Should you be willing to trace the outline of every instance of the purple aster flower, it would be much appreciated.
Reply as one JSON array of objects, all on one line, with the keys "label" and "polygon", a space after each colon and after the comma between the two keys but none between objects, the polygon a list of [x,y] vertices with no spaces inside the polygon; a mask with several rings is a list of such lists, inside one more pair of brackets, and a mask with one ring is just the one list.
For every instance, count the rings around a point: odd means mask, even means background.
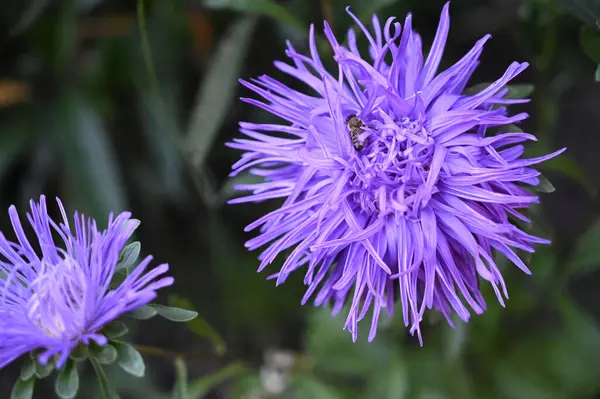
[{"label": "purple aster flower", "polygon": [[537,185],[539,172],[530,167],[560,154],[564,149],[540,158],[523,159],[523,143],[536,138],[515,128],[507,133],[489,134],[486,129],[518,123],[527,117],[527,113],[509,114],[505,106],[528,101],[506,99],[507,83],[528,67],[526,63],[513,62],[502,77],[473,96],[464,92],[489,35],[482,37],[464,57],[443,72],[437,73],[449,28],[449,4],[445,5],[428,57],[423,56],[421,37],[412,30],[410,13],[402,26],[391,17],[382,25],[375,15],[371,32],[347,9],[369,42],[369,58],[359,53],[355,31],[348,31],[347,46],[341,45],[326,22],[323,30],[332,47],[337,68],[337,77],[326,71],[316,48],[314,26],[310,30],[310,56],[300,54],[289,44],[286,52],[293,65],[276,62],[276,68],[306,84],[312,94],[303,94],[266,75],[241,83],[266,100],[242,99],[287,121],[281,124],[240,123],[241,131],[247,138],[234,140],[229,146],[246,152],[233,167],[232,176],[246,170],[265,179],[261,183],[236,186],[253,192],[231,203],[253,202],[281,198],[283,205],[248,226],[247,231],[259,229],[260,234],[245,244],[251,250],[267,246],[259,257],[261,271],[281,253],[288,255],[280,271],[273,276],[279,285],[296,269],[304,268],[307,289],[303,304],[313,297],[316,306],[332,303],[334,315],[350,302],[346,325],[356,341],[358,322],[372,309],[372,326],[368,340],[374,339],[380,314],[384,308],[391,316],[396,301],[400,302],[404,324],[421,339],[420,324],[426,309],[437,309],[450,321],[453,312],[466,322],[472,311],[481,315],[486,306],[477,282],[482,278],[491,284],[501,304],[508,295],[502,275],[494,260],[494,252],[501,253],[526,273],[531,273],[514,250],[534,252],[533,244],[549,243],[520,229],[516,223],[529,221],[520,211],[539,200],[523,187]]},{"label": "purple aster flower", "polygon": [[168,264],[163,264],[144,274],[153,257],[148,256],[128,275],[118,288],[111,288],[111,281],[115,273],[121,251],[138,224],[127,211],[114,218],[110,214],[107,230],[99,230],[95,221],[74,213],[74,226],[70,225],[63,204],[57,199],[63,221],[56,223],[49,217],[45,197],[41,196],[38,204],[31,200],[31,212],[26,215],[36,237],[38,250],[27,238],[15,207],[9,207],[9,215],[18,241],[10,241],[0,232],[0,294],[0,369],[22,355],[35,350],[43,350],[38,360],[45,365],[52,356],[57,356],[56,368],[62,367],[73,349],[81,343],[87,345],[92,341],[99,345],[105,345],[108,339],[99,331],[106,325],[121,315],[136,309],[156,298],[156,290],[173,284],[173,277],[161,277],[168,269]]}]

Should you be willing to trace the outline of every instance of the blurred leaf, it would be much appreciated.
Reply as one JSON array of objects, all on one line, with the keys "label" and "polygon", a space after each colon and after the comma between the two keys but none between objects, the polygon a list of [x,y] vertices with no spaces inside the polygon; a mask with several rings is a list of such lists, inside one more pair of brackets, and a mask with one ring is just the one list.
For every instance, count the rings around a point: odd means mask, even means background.
[{"label": "blurred leaf", "polygon": [[2,133],[2,138],[0,144],[0,180],[4,179],[10,168],[19,157],[25,151],[35,138],[35,128],[32,124],[31,115],[31,111],[29,111],[29,115],[25,113],[15,113],[13,118],[0,126]]},{"label": "blurred leaf", "polygon": [[55,382],[55,394],[62,399],[71,399],[75,397],[79,388],[79,375],[74,361],[68,360],[60,371]]},{"label": "blurred leaf", "polygon": [[565,298],[559,298],[558,309],[562,318],[560,327],[543,329],[520,340],[513,340],[512,344],[503,350],[501,356],[491,363],[493,367],[491,374],[495,381],[493,388],[499,397],[510,399],[518,399],[522,398],[537,399],[589,398],[594,396],[600,388],[600,380],[598,376],[597,360],[600,355],[600,330],[592,320],[576,308],[573,303]]},{"label": "blurred leaf", "polygon": [[192,165],[199,168],[204,164],[207,156],[226,117],[237,88],[237,79],[241,72],[242,65],[245,58],[256,22],[256,18],[247,16],[236,21],[219,44],[218,48],[211,60],[210,65],[198,92],[187,137],[187,146],[192,157]]},{"label": "blurred leaf", "polygon": [[141,320],[145,320],[153,317],[158,313],[157,310],[152,307],[148,305],[145,305],[128,313],[126,315],[135,319]]},{"label": "blurred leaf", "polygon": [[556,0],[560,5],[592,27],[597,28],[599,27],[600,13],[600,3],[594,0]]},{"label": "blurred leaf", "polygon": [[[82,361],[88,358],[89,352],[88,346],[85,346],[84,344],[80,344],[72,350],[70,354],[70,358],[76,361]],[[104,334],[104,329],[103,332]]]},{"label": "blurred leaf", "polygon": [[103,399],[119,399],[119,397],[110,386],[107,378],[103,368],[98,361],[94,358],[90,356],[90,361],[94,369],[102,395]]},{"label": "blurred leaf", "polygon": [[197,312],[185,309],[174,307],[169,307],[161,305],[155,304],[149,305],[154,308],[158,313],[162,317],[175,322],[187,322],[194,319],[198,316]]},{"label": "blurred leaf", "polygon": [[34,356],[33,361],[34,361],[35,369],[35,373],[37,377],[37,378],[41,379],[47,377],[54,369],[54,364],[52,363],[52,359],[49,360],[47,364],[44,365],[40,363],[36,356],[31,351],[31,355]]},{"label": "blurred leaf", "polygon": [[[524,99],[529,97],[533,93],[535,86],[531,84],[513,84],[511,85],[506,85],[505,88],[508,88],[508,92],[503,98],[510,99]],[[488,87],[492,83],[488,82],[484,82],[467,88],[464,90],[464,94],[469,95],[473,95],[477,94]]]},{"label": "blurred leaf", "polygon": [[232,363],[211,374],[199,377],[189,385],[188,392],[188,399],[200,399],[212,389],[216,386],[235,376],[242,374],[248,369],[241,363]]},{"label": "blurred leaf", "polygon": [[25,381],[20,379],[17,379],[12,389],[10,399],[30,399],[33,397],[33,393],[35,382],[35,378],[30,379]]},{"label": "blurred leaf", "polygon": [[10,29],[10,35],[14,36],[18,35],[22,33],[34,23],[36,22],[46,9],[50,3],[50,0],[29,0],[28,5],[18,22]]},{"label": "blurred leaf", "polygon": [[[330,386],[323,382],[313,377],[299,377],[293,383],[291,389],[293,398],[307,398],[330,399],[341,399],[345,397],[342,394],[337,392],[335,388]],[[373,396],[383,399],[385,397]],[[401,397],[397,397],[396,399],[401,399]]]},{"label": "blurred leaf", "polygon": [[384,8],[392,5],[400,1],[398,0],[372,0],[368,2],[361,2],[359,3],[361,7],[358,15],[360,20],[364,21],[371,20],[372,14],[377,14],[380,10]]},{"label": "blurred leaf", "polygon": [[103,335],[110,339],[118,338],[126,334],[128,331],[126,324],[118,320],[116,320],[105,326],[102,330]]},{"label": "blurred leaf", "polygon": [[119,256],[118,263],[116,267],[116,270],[127,268],[135,264],[138,259],[141,250],[141,246],[140,242],[136,241],[131,243],[124,247]]},{"label": "blurred leaf", "polygon": [[598,30],[592,28],[586,25],[583,25],[580,30],[580,34],[579,38],[581,46],[587,56],[596,63],[600,63],[600,35]]},{"label": "blurred leaf", "polygon": [[187,367],[185,361],[181,357],[177,357],[175,361],[176,375],[176,379],[174,391],[174,399],[191,399],[188,393],[188,378]]},{"label": "blurred leaf", "polygon": [[595,80],[596,82],[600,82],[600,64],[599,64],[596,69],[595,74]]},{"label": "blurred leaf", "polygon": [[226,202],[228,200],[236,196],[240,195],[240,189],[235,186],[255,184],[264,181],[263,177],[254,175],[249,173],[243,173],[228,179],[223,186],[220,191],[220,197],[222,202]]},{"label": "blurred leaf", "polygon": [[100,364],[105,365],[109,365],[113,363],[117,360],[118,354],[116,348],[110,344],[106,344],[102,346],[93,346],[90,351],[92,356],[98,360]]},{"label": "blurred leaf", "polygon": [[26,356],[21,366],[21,371],[20,378],[25,381],[26,381],[32,378],[35,374],[35,364],[31,357],[30,356]]},{"label": "blurred leaf", "polygon": [[[219,354],[226,352],[226,345],[223,339],[216,330],[211,327],[207,322],[200,317],[196,317],[186,323],[189,329],[197,335],[201,337],[209,339],[215,347],[215,351]],[[174,295],[170,295],[168,302],[173,306],[183,308],[193,308],[190,302],[186,299],[180,296]]]},{"label": "blurred leaf", "polygon": [[305,24],[299,20],[283,6],[280,5],[271,0],[204,0],[203,5],[209,8],[220,9],[228,9],[245,13],[255,13],[268,16],[284,24],[294,26],[301,30],[306,30]]},{"label": "blurred leaf", "polygon": [[409,391],[410,384],[407,366],[410,367],[401,356],[395,355],[383,370],[379,370],[370,380],[366,391],[374,398],[385,399],[401,399],[406,398]]},{"label": "blurred leaf", "polygon": [[551,193],[555,191],[556,190],[554,186],[552,184],[544,175],[541,175],[537,178],[539,178],[539,183],[536,187],[537,191],[544,193]]},{"label": "blurred leaf", "polygon": [[[351,333],[343,329],[343,317],[332,317],[329,311],[319,309],[314,312],[311,317],[308,331],[306,335],[306,349],[314,358],[316,368],[325,372],[356,375],[367,375],[380,365],[388,362],[392,354],[386,346],[386,342],[379,337],[374,341],[368,344],[367,339],[370,323],[359,323],[359,338],[356,343],[352,343]],[[344,314],[343,310],[340,314]]]},{"label": "blurred leaf", "polygon": [[[562,154],[561,155],[546,161],[540,166],[540,169],[555,171],[572,180],[577,182],[583,186],[591,197],[595,197],[597,194],[597,189],[586,173],[573,159],[566,155]],[[531,154],[541,154],[538,150]],[[547,151],[546,154],[550,152],[551,151]]]},{"label": "blurred leaf", "polygon": [[61,125],[57,127],[63,134],[63,147],[66,164],[65,168],[67,176],[66,182],[70,199],[74,202],[73,206],[86,211],[87,215],[99,219],[105,219],[110,212],[118,212],[125,209],[125,202],[114,152],[96,114],[91,108],[87,107],[84,100],[75,95],[67,94],[59,105],[63,116]]},{"label": "blurred leaf", "polygon": [[572,254],[568,267],[571,273],[579,274],[582,273],[588,273],[600,267],[600,219],[598,219],[587,230],[578,241]]},{"label": "blurred leaf", "polygon": [[115,341],[111,343],[115,348],[118,354],[118,358],[117,358],[119,366],[125,371],[130,374],[137,377],[143,377],[145,373],[145,364],[143,359],[139,352],[132,346],[128,344],[121,342],[117,342]]}]

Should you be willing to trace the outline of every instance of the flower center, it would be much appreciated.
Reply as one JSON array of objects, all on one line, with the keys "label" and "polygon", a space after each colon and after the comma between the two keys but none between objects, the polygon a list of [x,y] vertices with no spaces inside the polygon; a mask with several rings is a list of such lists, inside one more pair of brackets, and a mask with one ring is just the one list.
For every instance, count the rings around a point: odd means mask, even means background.
[{"label": "flower center", "polygon": [[86,279],[84,273],[73,258],[67,257],[57,264],[52,264],[42,260],[38,275],[29,287],[32,293],[28,303],[28,317],[35,324],[47,335],[57,338],[73,338],[80,334],[85,324],[84,302],[86,289]]},{"label": "flower center", "polygon": [[357,152],[357,163],[349,180],[351,185],[356,191],[351,198],[366,212],[377,212],[381,214],[388,214],[393,213],[401,215],[413,213],[426,204],[434,191],[432,187],[428,187],[427,182],[435,148],[434,140],[428,133],[421,122],[404,117],[398,121],[386,120],[379,120],[365,121],[366,128],[364,134],[364,147]]}]

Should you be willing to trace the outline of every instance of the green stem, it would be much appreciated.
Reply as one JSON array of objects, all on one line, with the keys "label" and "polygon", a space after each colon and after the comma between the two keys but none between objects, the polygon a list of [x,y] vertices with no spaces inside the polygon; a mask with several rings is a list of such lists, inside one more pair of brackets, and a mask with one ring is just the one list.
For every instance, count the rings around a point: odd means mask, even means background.
[{"label": "green stem", "polygon": [[103,368],[100,364],[97,359],[90,355],[89,359],[93,367],[96,374],[102,395],[103,399],[119,399],[119,397],[112,389],[109,384],[108,379],[105,373]]}]

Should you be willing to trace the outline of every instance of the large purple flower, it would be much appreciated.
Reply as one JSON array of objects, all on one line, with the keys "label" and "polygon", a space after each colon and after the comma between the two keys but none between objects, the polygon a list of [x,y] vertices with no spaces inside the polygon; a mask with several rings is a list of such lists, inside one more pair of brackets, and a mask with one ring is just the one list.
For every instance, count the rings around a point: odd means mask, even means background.
[{"label": "large purple flower", "polygon": [[[79,343],[88,344],[92,341],[100,345],[107,344],[107,339],[99,330],[124,313],[134,310],[156,298],[156,290],[173,284],[173,277],[161,277],[168,269],[168,264],[163,264],[143,274],[153,257],[147,256],[116,289],[111,286],[121,251],[137,225],[127,212],[109,218],[107,230],[100,231],[94,221],[76,213],[74,217],[74,227],[70,225],[63,204],[57,199],[63,221],[57,223],[49,218],[44,195],[37,204],[31,200],[31,212],[26,216],[35,234],[39,249],[35,249],[26,236],[15,207],[10,206],[9,215],[18,241],[10,241],[0,232],[0,351],[0,369],[24,354],[39,349],[43,351],[39,357],[39,362],[45,365],[52,356],[58,355],[56,366],[60,369],[72,351]],[[58,244],[53,236],[61,237]]]},{"label": "large purple flower", "polygon": [[530,222],[518,211],[539,200],[522,186],[538,184],[539,173],[530,167],[559,154],[562,150],[540,158],[522,159],[523,143],[536,137],[519,131],[489,135],[486,128],[518,123],[528,116],[524,113],[509,115],[505,105],[527,101],[506,99],[506,84],[528,66],[514,61],[501,78],[473,96],[463,93],[489,35],[482,38],[461,60],[443,72],[437,73],[449,28],[449,7],[446,3],[429,55],[424,61],[421,38],[412,30],[410,14],[406,18],[403,27],[391,17],[382,27],[376,15],[372,20],[374,35],[348,10],[370,43],[369,60],[360,55],[354,30],[348,31],[347,47],[340,45],[326,22],[324,29],[338,67],[337,79],[325,70],[316,48],[314,26],[310,31],[310,57],[297,53],[290,43],[287,52],[294,65],[276,62],[276,68],[306,84],[315,93],[303,94],[266,75],[243,84],[267,100],[243,99],[287,121],[284,125],[241,123],[241,132],[249,138],[236,140],[228,145],[245,152],[233,168],[232,176],[246,170],[265,179],[263,183],[237,186],[241,190],[251,190],[253,194],[230,201],[236,203],[284,198],[283,206],[247,226],[247,231],[260,228],[260,234],[246,243],[250,250],[269,245],[259,257],[261,271],[283,251],[288,257],[276,277],[279,285],[294,271],[305,266],[307,290],[303,304],[313,295],[316,306],[332,302],[335,315],[348,300],[351,304],[346,324],[356,341],[358,321],[372,308],[373,316],[369,340],[373,340],[382,308],[391,314],[395,303],[399,298],[405,324],[421,338],[419,325],[426,309],[438,309],[449,321],[452,311],[467,322],[471,310],[480,315],[486,308],[477,284],[480,278],[491,283],[501,304],[508,293],[500,271],[494,262],[494,251],[500,252],[526,273],[531,273],[513,250],[534,251],[533,244],[549,242],[518,229],[516,221]]}]

